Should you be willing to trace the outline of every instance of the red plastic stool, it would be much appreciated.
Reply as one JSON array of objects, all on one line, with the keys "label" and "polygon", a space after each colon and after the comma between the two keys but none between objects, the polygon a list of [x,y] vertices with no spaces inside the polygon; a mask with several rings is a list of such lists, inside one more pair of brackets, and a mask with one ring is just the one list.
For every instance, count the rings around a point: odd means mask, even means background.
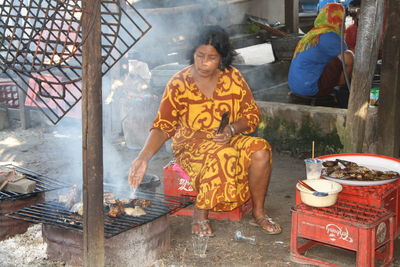
[{"label": "red plastic stool", "polygon": [[[375,258],[384,262],[381,266],[387,266],[393,261],[394,239],[394,214],[384,209],[339,200],[334,206],[323,208],[316,208],[301,204],[292,209],[292,223],[290,249],[291,254],[290,257],[292,261],[307,264],[313,264],[319,266],[337,266],[337,265],[321,260],[311,258],[304,255],[307,250],[315,245],[326,245],[356,252],[356,265],[362,267],[374,266]],[[307,242],[300,246],[298,244],[298,238],[304,238]]]},{"label": "red plastic stool", "polygon": [[[164,194],[169,195],[190,197],[195,199],[197,192],[193,190],[189,182],[189,177],[181,168],[178,164],[174,162],[170,162],[163,170],[164,180]],[[252,210],[252,203],[251,199],[245,203],[241,206],[231,211],[223,212],[215,212],[209,211],[209,219],[224,219],[234,221],[240,221],[243,216],[248,213]],[[193,207],[189,205],[189,207],[181,209],[173,213],[173,215],[188,216],[193,216]]]}]

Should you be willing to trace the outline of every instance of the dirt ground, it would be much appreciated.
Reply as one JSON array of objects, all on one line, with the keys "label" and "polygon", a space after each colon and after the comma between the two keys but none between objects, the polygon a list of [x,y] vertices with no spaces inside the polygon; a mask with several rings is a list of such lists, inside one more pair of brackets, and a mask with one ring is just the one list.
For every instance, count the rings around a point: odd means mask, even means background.
[{"label": "dirt ground", "polygon": [[[171,249],[154,263],[153,267],[202,266],[308,266],[295,263],[290,260],[290,240],[291,208],[294,204],[294,196],[296,180],[304,178],[305,172],[303,160],[280,153],[274,152],[272,177],[266,203],[266,211],[273,219],[281,224],[283,231],[280,235],[267,235],[257,228],[249,225],[250,215],[245,216],[240,222],[235,222],[223,220],[211,220],[216,236],[209,240],[206,258],[194,257],[191,243],[190,224],[191,220],[187,217],[170,216],[172,233],[171,238]],[[43,126],[23,130],[16,125],[12,129],[0,131],[0,164],[12,163],[47,176],[70,182],[75,182],[81,180],[81,133],[80,126],[67,121],[55,126]],[[29,229],[27,233],[0,242],[0,253],[2,257],[0,267],[27,266],[65,266],[65,264],[47,260],[45,249],[46,245],[41,238],[41,228],[38,224]],[[123,137],[111,138],[104,137],[104,176],[105,183],[120,183],[126,185],[126,177],[130,162],[135,156],[137,151],[126,148]],[[355,266],[355,253],[331,248],[310,249],[309,255],[325,259],[341,266]],[[172,158],[168,150],[162,149],[151,162],[149,172],[157,175],[162,179],[162,169]],[[256,236],[256,245],[232,241],[236,230],[241,230],[246,236]],[[396,259],[393,266],[400,266],[398,249],[399,245],[397,239],[395,254]]]}]

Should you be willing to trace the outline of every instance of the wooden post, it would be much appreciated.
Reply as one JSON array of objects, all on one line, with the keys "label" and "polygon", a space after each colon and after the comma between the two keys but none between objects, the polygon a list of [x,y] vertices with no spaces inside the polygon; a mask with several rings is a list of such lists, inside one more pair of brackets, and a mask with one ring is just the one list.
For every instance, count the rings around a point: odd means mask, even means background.
[{"label": "wooden post", "polygon": [[400,27],[399,29],[400,21],[399,11],[400,9],[400,2],[395,0],[387,0],[385,12],[386,23],[384,32],[383,53],[382,59],[381,80],[378,115],[378,153],[389,156],[396,157],[400,157],[400,141],[399,137],[400,129]]},{"label": "wooden post", "polygon": [[84,251],[84,266],[89,267],[103,267],[105,262],[104,241],[103,195],[103,159],[102,136],[102,85],[101,30],[100,1],[94,0],[83,0],[82,28],[83,52],[83,64],[82,119],[82,141],[83,163],[83,204],[84,210],[83,219],[84,241],[83,239]]},{"label": "wooden post", "polygon": [[378,56],[378,52],[383,21],[384,1],[368,0],[363,0],[362,3],[357,37],[356,52],[352,77],[349,102],[346,123],[345,135],[343,140],[345,152],[362,152],[362,148],[365,135],[365,128],[368,109],[369,96],[374,72]]},{"label": "wooden post", "polygon": [[291,33],[298,33],[299,27],[299,1],[297,0],[285,0],[285,24],[288,32]]},{"label": "wooden post", "polygon": [[[26,97],[24,91],[18,87],[18,96],[19,110],[21,126],[22,129],[28,129],[30,126],[30,115],[29,111],[26,107],[25,105],[25,101]],[[22,84],[22,82],[19,83]]]}]

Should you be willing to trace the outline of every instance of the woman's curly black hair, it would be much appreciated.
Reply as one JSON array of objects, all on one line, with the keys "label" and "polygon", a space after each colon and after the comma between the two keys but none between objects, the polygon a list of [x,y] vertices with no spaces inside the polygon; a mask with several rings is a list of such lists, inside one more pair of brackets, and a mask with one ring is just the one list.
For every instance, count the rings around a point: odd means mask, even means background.
[{"label": "woman's curly black hair", "polygon": [[221,57],[221,63],[219,67],[222,71],[223,70],[230,67],[234,58],[237,54],[230,42],[229,36],[227,32],[220,26],[216,25],[208,25],[201,28],[199,35],[195,37],[192,43],[192,48],[189,52],[188,57],[190,61],[190,65],[194,63],[194,54],[197,48],[203,45],[212,45],[217,51]]}]

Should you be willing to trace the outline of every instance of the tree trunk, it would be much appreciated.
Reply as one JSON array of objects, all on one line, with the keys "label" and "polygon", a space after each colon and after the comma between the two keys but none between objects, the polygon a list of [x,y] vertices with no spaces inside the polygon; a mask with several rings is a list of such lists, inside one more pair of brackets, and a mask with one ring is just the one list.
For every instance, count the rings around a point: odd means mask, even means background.
[{"label": "tree trunk", "polygon": [[399,13],[400,9],[400,2],[395,0],[388,0],[386,7],[386,20],[382,62],[381,81],[378,115],[378,153],[389,156],[396,157],[400,157],[400,140],[398,136],[400,132],[400,27],[399,29],[400,19]]},{"label": "tree trunk", "polygon": [[352,77],[350,92],[349,104],[348,108],[345,135],[343,140],[345,152],[362,152],[362,150],[365,134],[365,129],[368,107],[369,95],[372,83],[373,76],[378,56],[378,52],[383,21],[384,1],[376,0],[364,0],[362,3],[357,37],[356,52]]}]

